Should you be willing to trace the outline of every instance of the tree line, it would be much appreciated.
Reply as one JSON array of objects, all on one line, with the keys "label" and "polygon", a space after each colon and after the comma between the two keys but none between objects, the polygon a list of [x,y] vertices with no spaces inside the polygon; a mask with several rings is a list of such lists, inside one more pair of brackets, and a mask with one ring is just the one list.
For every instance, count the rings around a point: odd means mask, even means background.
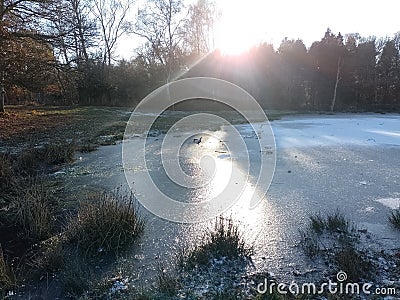
[{"label": "tree line", "polygon": [[[357,34],[335,34],[328,29],[321,39],[313,43],[308,49],[301,40],[284,39],[277,49],[268,43],[257,45],[240,55],[230,56],[213,49],[213,33],[219,14],[212,1],[200,0],[186,7],[183,0],[148,0],[136,9],[132,0],[0,0],[0,90],[1,94],[0,111],[4,100],[8,103],[23,103],[29,101],[36,101],[49,104],[112,105],[133,106],[155,88],[175,79],[193,76],[210,76],[227,80],[237,84],[247,90],[266,108],[306,110],[371,110],[375,109],[398,110],[400,106],[400,32],[389,38],[362,37]],[[116,54],[117,43],[128,43],[127,35],[134,35],[143,41],[130,60],[120,60]]]},{"label": "tree line", "polygon": [[199,75],[205,75],[225,79],[237,84],[248,91],[266,108],[331,111],[338,110],[382,110],[391,111],[400,109],[400,33],[395,34],[393,38],[362,37],[358,34],[335,34],[328,28],[321,40],[314,42],[308,50],[302,40],[284,39],[276,51],[271,44],[259,45],[238,56],[225,56],[216,50],[202,62],[189,71],[190,76]]}]

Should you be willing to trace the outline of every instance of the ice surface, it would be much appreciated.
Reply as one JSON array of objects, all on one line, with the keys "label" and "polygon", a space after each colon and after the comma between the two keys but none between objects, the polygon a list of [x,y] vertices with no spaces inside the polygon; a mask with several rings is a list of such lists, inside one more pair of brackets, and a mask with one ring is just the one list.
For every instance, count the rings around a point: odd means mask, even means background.
[{"label": "ice surface", "polygon": [[[271,122],[272,128],[275,136],[277,147],[282,148],[345,145],[374,146],[379,145],[400,146],[400,115],[396,114],[385,115],[367,114],[348,115],[338,114],[340,115],[302,116],[290,116]],[[253,128],[249,125],[239,125],[238,128],[241,134],[245,136],[251,134]],[[257,128],[257,124],[254,124],[254,128]]]}]

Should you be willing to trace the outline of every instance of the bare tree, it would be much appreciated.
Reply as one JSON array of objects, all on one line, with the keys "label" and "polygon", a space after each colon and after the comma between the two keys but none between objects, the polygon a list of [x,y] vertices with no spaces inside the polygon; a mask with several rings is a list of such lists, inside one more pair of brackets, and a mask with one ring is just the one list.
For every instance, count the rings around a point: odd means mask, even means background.
[{"label": "bare tree", "polygon": [[51,11],[50,24],[52,32],[57,38],[54,39],[53,45],[57,54],[58,58],[63,64],[68,65],[74,63],[78,66],[83,63],[87,63],[90,57],[90,48],[98,44],[97,40],[99,35],[98,34],[97,27],[94,16],[91,12],[92,8],[92,2],[89,0],[62,0],[55,3]]},{"label": "bare tree", "polygon": [[103,56],[103,63],[110,65],[113,60],[113,56],[116,45],[120,37],[130,29],[130,24],[127,20],[127,15],[133,2],[132,0],[127,0],[123,1],[117,0],[93,0],[94,4],[94,13],[98,21],[100,27],[102,43],[104,47]]},{"label": "bare tree", "polygon": [[72,9],[73,15],[73,19],[75,22],[76,27],[75,36],[75,43],[77,51],[76,52],[78,58],[82,57],[86,63],[89,59],[87,47],[88,41],[88,31],[93,34],[93,29],[95,28],[95,24],[89,18],[89,12],[91,8],[88,3],[81,0],[69,0]]},{"label": "bare tree", "polygon": [[216,13],[215,4],[207,0],[198,0],[197,3],[190,5],[188,11],[188,17],[185,23],[185,45],[191,53],[195,53],[198,57],[199,56],[208,52],[214,47],[213,33],[214,27],[214,22],[217,17]]},{"label": "bare tree", "polygon": [[177,61],[178,55],[184,34],[184,23],[187,17],[182,12],[184,6],[182,0],[150,0],[144,9],[139,10],[135,27],[134,33],[147,40],[147,49],[152,52],[151,56],[157,59],[159,64],[164,65],[166,81],[170,81],[170,77],[177,65]]}]

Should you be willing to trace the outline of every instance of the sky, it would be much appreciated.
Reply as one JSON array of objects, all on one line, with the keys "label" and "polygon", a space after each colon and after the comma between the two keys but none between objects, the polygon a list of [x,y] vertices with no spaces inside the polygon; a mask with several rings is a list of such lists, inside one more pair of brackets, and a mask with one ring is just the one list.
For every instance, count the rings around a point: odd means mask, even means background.
[{"label": "sky", "polygon": [[[343,35],[347,33],[358,33],[362,36],[367,37],[373,35],[379,37],[391,36],[400,30],[399,12],[400,8],[400,0],[384,0],[378,1],[362,0],[337,0],[333,1],[321,0],[244,0],[214,0],[221,13],[221,17],[217,25],[215,32],[216,47],[228,53],[240,53],[254,44],[265,42],[273,43],[276,49],[285,37],[296,39],[301,38],[308,48],[315,41],[321,39],[328,27],[335,33],[341,32]],[[140,43],[136,37],[125,37],[117,52],[124,58],[130,58],[133,54],[133,48]],[[194,0],[186,0],[187,4],[195,2]]]}]

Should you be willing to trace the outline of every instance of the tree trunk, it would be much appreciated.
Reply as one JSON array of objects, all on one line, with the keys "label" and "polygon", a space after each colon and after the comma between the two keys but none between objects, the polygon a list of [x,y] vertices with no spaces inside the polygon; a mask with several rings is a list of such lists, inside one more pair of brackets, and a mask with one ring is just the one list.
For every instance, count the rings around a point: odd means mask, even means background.
[{"label": "tree trunk", "polygon": [[3,19],[4,13],[4,8],[5,8],[4,4],[4,0],[0,0],[0,21],[4,20]]},{"label": "tree trunk", "polygon": [[2,85],[0,85],[0,113],[5,113],[5,91]]},{"label": "tree trunk", "polygon": [[337,69],[336,80],[334,90],[334,92],[331,104],[330,111],[333,112],[336,101],[337,94],[337,90],[340,79],[341,81],[340,75],[341,61],[341,57],[338,58]]},{"label": "tree trunk", "polygon": [[[0,80],[0,113],[5,113],[4,106],[5,91],[3,87],[3,82],[2,82],[4,75],[3,71],[1,75]],[[0,0],[0,32],[2,31],[1,24],[2,20],[3,22],[4,8],[4,0]],[[1,41],[1,37],[0,35],[0,39]],[[1,66],[1,61],[0,64]]]}]

